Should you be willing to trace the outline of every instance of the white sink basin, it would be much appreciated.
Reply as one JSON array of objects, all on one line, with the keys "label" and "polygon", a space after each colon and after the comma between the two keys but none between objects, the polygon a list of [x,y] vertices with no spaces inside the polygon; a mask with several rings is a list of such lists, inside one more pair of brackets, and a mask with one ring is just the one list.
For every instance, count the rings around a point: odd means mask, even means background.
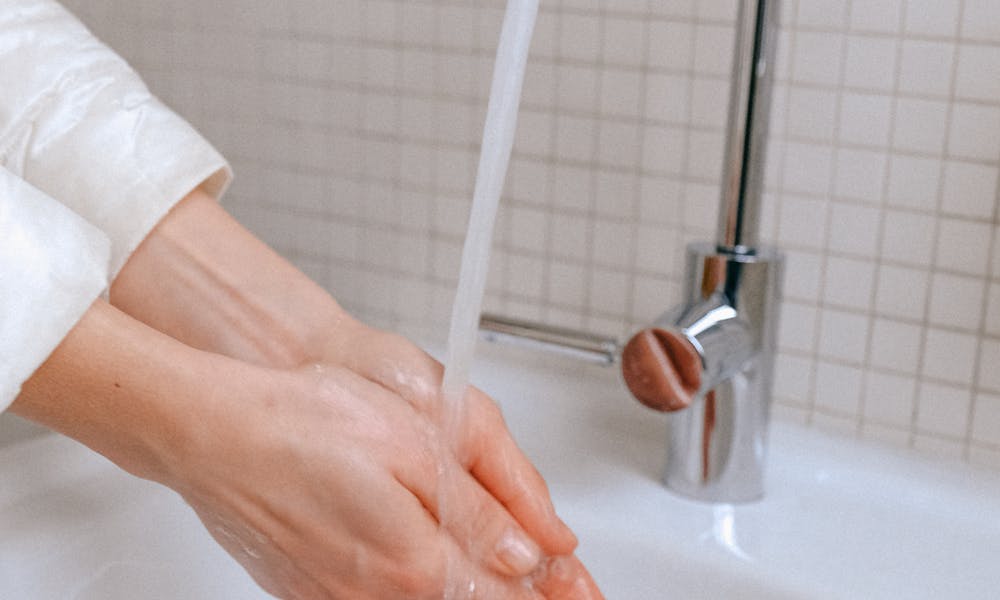
[{"label": "white sink basin", "polygon": [[[778,423],[773,426],[767,497],[757,504],[738,506],[700,504],[671,495],[659,482],[665,447],[665,419],[629,400],[614,371],[529,351],[483,344],[474,380],[500,400],[514,435],[546,476],[560,512],[581,537],[580,554],[610,600],[713,599],[987,598],[1000,596],[1000,474],[949,462],[936,463]],[[174,493],[123,474],[98,456],[58,436],[44,436],[0,449],[0,599],[201,600],[268,598],[209,537],[193,514]]]}]

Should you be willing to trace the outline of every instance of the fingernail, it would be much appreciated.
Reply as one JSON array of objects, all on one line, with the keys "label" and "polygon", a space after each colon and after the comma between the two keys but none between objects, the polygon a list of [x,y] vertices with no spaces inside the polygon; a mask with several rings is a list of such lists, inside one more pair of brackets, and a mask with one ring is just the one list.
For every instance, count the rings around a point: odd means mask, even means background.
[{"label": "fingernail", "polygon": [[511,527],[502,536],[497,546],[497,552],[499,559],[517,575],[525,575],[534,571],[540,560],[540,550],[535,543]]}]

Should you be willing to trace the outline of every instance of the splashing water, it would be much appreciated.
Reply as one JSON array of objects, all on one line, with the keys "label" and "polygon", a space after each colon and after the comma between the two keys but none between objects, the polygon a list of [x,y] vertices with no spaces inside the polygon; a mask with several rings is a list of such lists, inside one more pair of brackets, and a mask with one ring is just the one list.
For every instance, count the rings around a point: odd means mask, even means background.
[{"label": "splashing water", "polygon": [[[464,420],[463,402],[476,340],[487,275],[495,219],[512,149],[528,52],[538,11],[538,0],[508,0],[496,57],[472,206],[463,252],[460,275],[453,306],[442,387],[445,439],[455,439]],[[452,565],[449,561],[449,573],[446,600],[469,596],[475,582],[455,582]],[[440,483],[439,516],[443,528],[448,521],[447,490],[453,487],[446,480]]]}]

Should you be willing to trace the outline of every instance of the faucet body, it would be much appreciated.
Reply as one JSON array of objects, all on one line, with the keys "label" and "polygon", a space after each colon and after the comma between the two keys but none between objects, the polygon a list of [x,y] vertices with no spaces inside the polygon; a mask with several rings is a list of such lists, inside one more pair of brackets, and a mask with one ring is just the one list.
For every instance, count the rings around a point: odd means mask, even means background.
[{"label": "faucet body", "polygon": [[654,325],[678,337],[695,348],[701,365],[700,385],[689,406],[669,415],[668,454],[665,481],[669,488],[684,495],[707,501],[742,502],[759,498],[764,494],[763,479],[778,318],[778,306],[783,270],[783,256],[770,248],[760,248],[753,254],[721,253],[710,243],[689,245],[687,256],[684,304],[664,314]]},{"label": "faucet body", "polygon": [[684,295],[681,305],[665,313],[651,328],[637,334],[623,349],[622,370],[630,390],[641,402],[658,409],[671,411],[665,483],[673,491],[705,501],[742,502],[763,496],[763,478],[784,259],[778,250],[761,246],[758,242],[766,146],[773,81],[778,12],[776,0],[741,0],[739,5],[717,241],[688,246]]}]

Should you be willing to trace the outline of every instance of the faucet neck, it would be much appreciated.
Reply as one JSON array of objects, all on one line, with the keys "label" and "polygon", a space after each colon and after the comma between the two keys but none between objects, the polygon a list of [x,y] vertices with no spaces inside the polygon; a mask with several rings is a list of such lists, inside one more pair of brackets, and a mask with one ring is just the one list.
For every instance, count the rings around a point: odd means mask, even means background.
[{"label": "faucet neck", "polygon": [[738,254],[752,254],[758,244],[764,173],[766,144],[770,113],[778,20],[777,0],[740,0],[738,13],[725,151],[717,244],[719,252]]}]

